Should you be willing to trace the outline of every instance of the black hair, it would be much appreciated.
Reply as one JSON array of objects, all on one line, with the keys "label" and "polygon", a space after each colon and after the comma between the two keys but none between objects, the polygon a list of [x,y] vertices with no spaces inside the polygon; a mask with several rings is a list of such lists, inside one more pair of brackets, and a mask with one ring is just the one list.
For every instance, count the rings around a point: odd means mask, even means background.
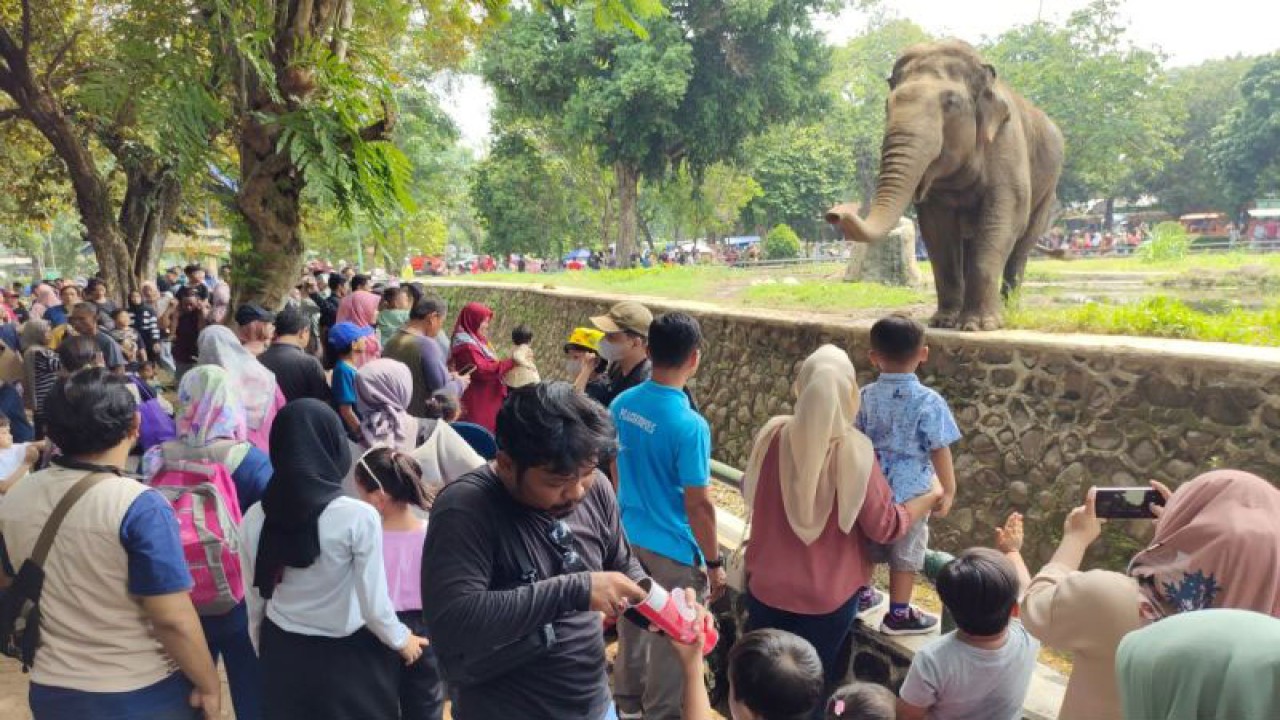
[{"label": "black hair", "polygon": [[370,280],[369,276],[361,274],[356,274],[350,278],[350,288],[353,292],[359,290],[368,286]]},{"label": "black hair", "polygon": [[138,369],[149,368],[156,369],[156,362],[152,360],[144,360],[137,363]]},{"label": "black hair", "polygon": [[935,583],[939,595],[960,630],[973,636],[994,636],[1004,631],[1010,620],[1012,610],[1018,601],[1019,581],[1013,564],[999,552],[989,548],[971,548],[962,552],[942,568]]},{"label": "black hair", "polygon": [[381,294],[382,296],[382,302],[386,304],[390,308],[395,303],[397,298],[403,291],[403,289],[397,286],[384,288]]},{"label": "black hair", "polygon": [[340,288],[348,284],[346,279],[340,272],[332,272],[328,278],[328,286],[330,290],[335,292]]},{"label": "black hair", "polygon": [[78,335],[64,338],[56,351],[63,371],[70,374],[93,365],[103,357],[95,338],[87,336]]},{"label": "black hair", "polygon": [[11,423],[8,417],[0,414],[0,428],[10,428]]},{"label": "black hair", "polygon": [[770,720],[809,720],[823,701],[824,677],[822,664],[817,652],[809,642],[793,634],[777,629],[761,629],[744,634],[734,645],[729,654],[729,677],[734,698],[754,713]]},{"label": "black hair", "polygon": [[132,317],[132,313],[128,309],[122,305],[117,307],[116,311],[112,314],[112,318],[114,321],[114,318],[122,313],[128,316]]},{"label": "black hair", "polygon": [[439,419],[448,421],[460,414],[460,404],[458,398],[454,394],[443,391],[439,391],[426,398],[424,405],[424,416],[430,419]]},{"label": "black hair", "polygon": [[422,284],[417,282],[413,282],[403,286],[410,295],[412,299],[413,304],[417,304],[424,296],[424,290]]},{"label": "black hair", "polygon": [[870,347],[890,362],[904,362],[913,358],[924,344],[925,328],[921,323],[907,316],[895,314],[878,320],[870,329]]},{"label": "black hair", "polygon": [[85,288],[86,292],[93,292],[97,287],[105,285],[105,281],[97,277],[93,277],[88,280]]},{"label": "black hair", "polygon": [[696,319],[684,313],[675,312],[661,315],[654,319],[649,327],[648,345],[651,359],[654,365],[660,367],[673,368],[683,366],[700,347],[703,339],[699,323]]},{"label": "black hair", "polygon": [[519,324],[511,331],[511,340],[514,345],[527,345],[531,343],[533,339],[533,332],[529,327],[523,324]]},{"label": "black hair", "polygon": [[870,682],[855,681],[836,690],[828,701],[825,720],[896,720],[896,695],[886,687]]},{"label": "black hair", "polygon": [[196,263],[192,263],[185,266],[182,272],[187,275],[191,275],[195,272],[203,270],[203,267]]},{"label": "black hair", "polygon": [[137,409],[135,398],[129,390],[129,380],[104,368],[89,368],[59,379],[46,399],[44,408],[48,435],[62,452],[72,457],[97,453],[113,448],[126,438],[134,427]]},{"label": "black hair", "polygon": [[91,315],[96,320],[99,309],[98,305],[90,301],[85,301],[77,304],[71,309],[70,315],[85,314]]},{"label": "black hair", "polygon": [[613,457],[617,449],[615,429],[608,413],[602,406],[566,382],[536,383],[511,390],[496,418],[496,440],[499,448],[515,462],[518,482],[526,469],[543,468],[554,474],[567,475],[578,472],[586,464],[604,462]]},{"label": "black hair", "polygon": [[424,319],[432,314],[438,314],[443,318],[447,313],[447,305],[445,301],[437,295],[431,294],[424,294],[415,303],[410,310],[409,318],[412,320],[420,320]]},{"label": "black hair", "polygon": [[295,308],[289,307],[277,314],[274,323],[275,331],[278,336],[288,336],[297,335],[309,327],[308,319]]},{"label": "black hair", "polygon": [[389,447],[377,447],[362,456],[361,461],[356,463],[354,477],[368,493],[381,489],[395,501],[406,503],[425,510],[430,509],[435,496],[424,485],[420,464],[408,454]]}]

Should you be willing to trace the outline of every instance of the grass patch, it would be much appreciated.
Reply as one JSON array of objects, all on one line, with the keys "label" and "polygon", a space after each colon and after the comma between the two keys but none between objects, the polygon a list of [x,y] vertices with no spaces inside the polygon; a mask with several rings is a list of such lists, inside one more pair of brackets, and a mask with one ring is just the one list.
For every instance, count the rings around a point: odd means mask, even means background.
[{"label": "grass patch", "polygon": [[908,288],[886,286],[871,283],[815,282],[801,282],[794,284],[776,283],[755,285],[745,289],[741,296],[743,304],[783,309],[828,310],[905,307],[910,305],[931,302],[931,294]]},{"label": "grass patch", "polygon": [[702,299],[711,293],[717,284],[734,276],[735,270],[725,267],[708,266],[704,267],[640,268],[621,270],[580,271],[545,274],[500,273],[479,276],[477,280],[542,285],[549,287],[568,287],[624,294],[647,295],[678,299]]},{"label": "grass patch", "polygon": [[1095,272],[1101,273],[1116,272],[1194,272],[1206,270],[1230,270],[1246,266],[1260,266],[1272,271],[1280,272],[1280,253],[1256,254],[1240,252],[1189,255],[1176,259],[1145,262],[1135,256],[1095,257],[1064,260],[1037,258],[1029,260],[1024,279],[1036,281],[1052,281]]},{"label": "grass patch", "polygon": [[1056,332],[1076,332],[1173,338],[1267,346],[1280,346],[1280,305],[1273,305],[1261,310],[1234,309],[1217,315],[1199,311],[1181,301],[1164,296],[1157,296],[1132,303],[1114,305],[1090,303],[1070,309],[1026,308],[1015,305],[1005,310],[1006,327]]}]

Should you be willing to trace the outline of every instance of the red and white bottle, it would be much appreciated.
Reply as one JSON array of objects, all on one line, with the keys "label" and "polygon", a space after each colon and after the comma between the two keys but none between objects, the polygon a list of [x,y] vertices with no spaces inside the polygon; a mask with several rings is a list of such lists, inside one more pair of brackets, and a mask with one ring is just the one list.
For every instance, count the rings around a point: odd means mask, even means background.
[{"label": "red and white bottle", "polygon": [[718,642],[719,637],[711,615],[706,615],[701,627],[696,626],[697,612],[687,601],[685,593],[681,591],[671,593],[650,578],[644,578],[637,583],[648,593],[645,600],[635,606],[635,609],[661,631],[680,642],[688,644],[694,641],[700,632],[703,637],[703,654],[710,654]]}]

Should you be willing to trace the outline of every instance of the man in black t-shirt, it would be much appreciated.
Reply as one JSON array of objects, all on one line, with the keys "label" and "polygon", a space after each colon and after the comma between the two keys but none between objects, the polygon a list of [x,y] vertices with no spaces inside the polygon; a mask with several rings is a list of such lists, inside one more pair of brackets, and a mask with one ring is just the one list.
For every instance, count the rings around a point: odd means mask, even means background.
[{"label": "man in black t-shirt", "polygon": [[[604,720],[612,711],[599,612],[615,617],[646,595],[636,582],[645,577],[621,529],[619,508],[611,486],[595,467],[616,450],[614,427],[603,409],[565,383],[530,385],[512,392],[497,417],[498,454],[495,461],[445,486],[435,501],[422,559],[422,609],[445,675],[455,687],[453,716],[461,720],[564,720]],[[473,682],[456,682],[461,673],[505,652],[497,649],[533,636],[550,623],[555,639],[549,648],[501,674]],[[516,542],[525,547],[536,574],[532,582],[523,582],[508,549]]]}]

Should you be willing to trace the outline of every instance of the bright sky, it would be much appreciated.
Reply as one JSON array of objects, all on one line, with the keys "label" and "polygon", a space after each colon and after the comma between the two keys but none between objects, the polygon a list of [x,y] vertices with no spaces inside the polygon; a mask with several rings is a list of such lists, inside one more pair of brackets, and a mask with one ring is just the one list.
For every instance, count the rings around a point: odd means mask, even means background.
[{"label": "bright sky", "polygon": [[[1280,50],[1280,5],[1273,0],[1124,0],[1121,12],[1130,29],[1131,39],[1140,46],[1160,48],[1169,58],[1169,66],[1194,65],[1206,60],[1239,54],[1258,55]],[[1060,22],[1072,12],[1088,4],[1089,0],[886,0],[886,5],[895,14],[912,20],[934,35],[959,37],[975,44],[1015,26],[1041,19]],[[477,76],[456,79],[453,90],[444,97],[445,108],[462,130],[464,143],[479,151],[487,145],[492,94]],[[822,17],[817,24],[836,45],[860,33],[867,19],[861,12],[849,10],[835,17]]]}]

